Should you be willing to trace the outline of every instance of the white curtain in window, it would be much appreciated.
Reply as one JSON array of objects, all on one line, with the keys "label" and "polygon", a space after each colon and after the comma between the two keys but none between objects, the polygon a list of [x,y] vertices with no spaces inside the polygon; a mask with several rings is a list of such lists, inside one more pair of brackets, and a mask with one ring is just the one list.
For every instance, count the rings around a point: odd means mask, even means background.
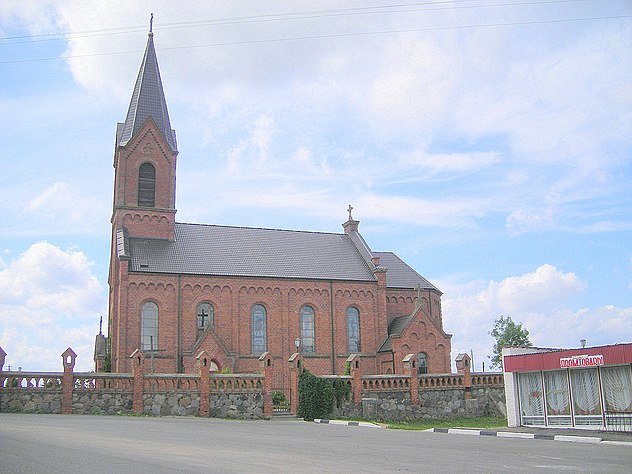
[{"label": "white curtain in window", "polygon": [[567,373],[565,370],[557,370],[559,371],[544,372],[544,378],[546,390],[547,411],[549,415],[570,415],[570,400],[568,384]]},{"label": "white curtain in window", "polygon": [[571,370],[571,380],[575,413],[577,415],[599,415],[601,412],[599,396],[599,387],[598,382],[597,369]]},{"label": "white curtain in window", "polygon": [[541,378],[539,372],[533,373],[519,373],[519,385],[521,409],[523,416],[543,416],[543,402]]},{"label": "white curtain in window", "polygon": [[608,411],[627,412],[632,412],[632,382],[629,366],[619,366],[617,367],[606,367],[601,370],[602,380],[604,391],[605,404]]}]

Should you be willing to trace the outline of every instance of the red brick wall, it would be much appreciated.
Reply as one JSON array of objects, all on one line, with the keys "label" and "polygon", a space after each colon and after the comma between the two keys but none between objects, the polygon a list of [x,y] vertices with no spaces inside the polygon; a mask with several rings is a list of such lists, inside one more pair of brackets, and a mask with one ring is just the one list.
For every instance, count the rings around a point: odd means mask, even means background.
[{"label": "red brick wall", "polygon": [[[417,290],[397,289],[387,289],[387,310],[389,323],[395,317],[410,314],[415,310],[418,294]],[[420,299],[420,303],[422,310],[440,324],[442,324],[441,294],[434,290],[422,290],[419,295]]]},{"label": "red brick wall", "polygon": [[[366,373],[386,373],[393,365],[391,354],[377,356],[377,351],[386,338],[385,329],[381,329],[386,316],[378,314],[377,283],[332,282],[254,278],[218,277],[163,275],[134,273],[127,276],[125,287],[112,295],[120,294],[120,316],[117,331],[120,337],[112,340],[114,354],[118,361],[117,371],[128,372],[130,366],[127,357],[140,345],[140,318],[142,303],[154,301],[159,306],[159,328],[158,345],[161,350],[154,359],[154,371],[174,372],[178,370],[177,353],[178,301],[180,305],[180,353],[184,360],[184,371],[195,372],[193,358],[204,348],[222,369],[226,364],[235,372],[257,372],[259,354],[251,354],[251,309],[256,304],[262,304],[267,310],[267,348],[278,361],[276,365],[286,372],[288,358],[295,351],[294,340],[300,337],[299,312],[302,305],[311,305],[315,313],[315,353],[303,353],[306,368],[318,374],[332,374],[332,331],[331,290],[333,290],[333,329],[335,374],[343,373],[348,355],[347,344],[346,310],[353,305],[360,311],[360,331],[363,366]],[[398,359],[402,350],[427,351],[431,372],[443,372],[449,365],[449,351],[438,347],[446,341],[437,341],[437,330],[431,322],[424,322],[406,339],[407,349],[399,348],[396,352],[395,370],[401,366]],[[215,341],[198,341],[197,308],[201,302],[211,303],[214,308],[214,331],[228,350],[227,355]],[[425,327],[429,325],[434,328],[429,332]]]},{"label": "red brick wall", "polygon": [[[173,239],[175,216],[175,178],[177,153],[171,152],[169,148],[151,120],[148,120],[134,138],[124,147],[117,148],[115,154],[115,173],[114,208],[113,224],[115,229],[125,226],[132,236]],[[151,209],[137,207],[138,199],[139,169],[143,163],[151,163],[155,168],[155,206]]]}]

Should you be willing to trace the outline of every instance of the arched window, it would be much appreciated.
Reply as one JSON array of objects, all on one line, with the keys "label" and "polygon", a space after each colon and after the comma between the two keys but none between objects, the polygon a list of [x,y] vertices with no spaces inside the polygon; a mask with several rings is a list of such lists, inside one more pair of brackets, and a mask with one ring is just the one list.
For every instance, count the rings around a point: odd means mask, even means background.
[{"label": "arched window", "polygon": [[145,302],[141,308],[141,350],[156,350],[158,347],[158,307],[156,303],[152,302]]},{"label": "arched window", "polygon": [[300,330],[302,349],[303,352],[311,353],[315,352],[315,334],[314,330],[315,326],[314,322],[315,316],[313,308],[309,306],[303,306],[300,311]]},{"label": "arched window", "polygon": [[346,312],[347,316],[347,349],[349,353],[355,353],[360,351],[360,333],[359,312],[357,308],[353,307],[349,307]]},{"label": "arched window", "polygon": [[147,207],[155,207],[155,167],[149,163],[143,163],[140,167],[139,171],[138,192],[138,206]]},{"label": "arched window", "polygon": [[197,326],[199,330],[203,330],[210,326],[212,326],[214,322],[214,308],[210,303],[204,302],[199,305],[197,311]]},{"label": "arched window", "polygon": [[267,337],[266,330],[266,310],[264,306],[258,304],[253,307],[251,313],[251,324],[252,346],[252,354],[260,354],[266,351],[267,344],[266,341]]},{"label": "arched window", "polygon": [[421,352],[419,353],[418,354],[418,374],[427,374],[428,372],[427,355],[425,352]]}]

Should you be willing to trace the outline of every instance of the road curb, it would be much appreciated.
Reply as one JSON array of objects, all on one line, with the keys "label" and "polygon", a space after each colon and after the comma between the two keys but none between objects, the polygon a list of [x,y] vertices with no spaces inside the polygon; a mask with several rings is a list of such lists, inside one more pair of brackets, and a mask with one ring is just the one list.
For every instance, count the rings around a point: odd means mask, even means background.
[{"label": "road curb", "polygon": [[318,423],[336,425],[351,426],[355,426],[373,428],[384,428],[384,426],[372,423],[367,422],[347,421],[338,420],[320,419],[314,419],[313,422]]},{"label": "road curb", "polygon": [[[553,441],[583,443],[623,446],[627,446],[632,448],[632,442],[623,441],[605,440],[600,437],[569,435],[561,435],[505,431],[500,431],[488,429],[446,428],[432,428],[422,431],[436,433],[453,434],[471,436],[486,436],[502,438],[508,438],[529,439]],[[386,425],[364,422],[323,419],[313,419],[315,423],[345,426],[354,426],[374,428],[387,428]]]},{"label": "road curb", "polygon": [[603,440],[605,439],[599,437],[564,435],[557,435],[537,434],[525,432],[497,431],[491,430],[469,429],[433,428],[424,431],[431,432],[449,434],[488,436],[503,438],[513,438],[532,439],[567,442],[601,444],[625,446],[632,447],[632,442]]}]

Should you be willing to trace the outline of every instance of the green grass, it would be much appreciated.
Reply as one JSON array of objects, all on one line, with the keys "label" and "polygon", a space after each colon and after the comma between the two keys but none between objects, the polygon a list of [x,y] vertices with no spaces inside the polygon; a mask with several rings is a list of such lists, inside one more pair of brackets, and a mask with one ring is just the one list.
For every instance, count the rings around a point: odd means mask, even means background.
[{"label": "green grass", "polygon": [[506,418],[486,417],[479,417],[477,418],[466,418],[417,420],[409,422],[386,422],[389,429],[420,430],[425,430],[433,428],[500,428],[508,426]]}]

